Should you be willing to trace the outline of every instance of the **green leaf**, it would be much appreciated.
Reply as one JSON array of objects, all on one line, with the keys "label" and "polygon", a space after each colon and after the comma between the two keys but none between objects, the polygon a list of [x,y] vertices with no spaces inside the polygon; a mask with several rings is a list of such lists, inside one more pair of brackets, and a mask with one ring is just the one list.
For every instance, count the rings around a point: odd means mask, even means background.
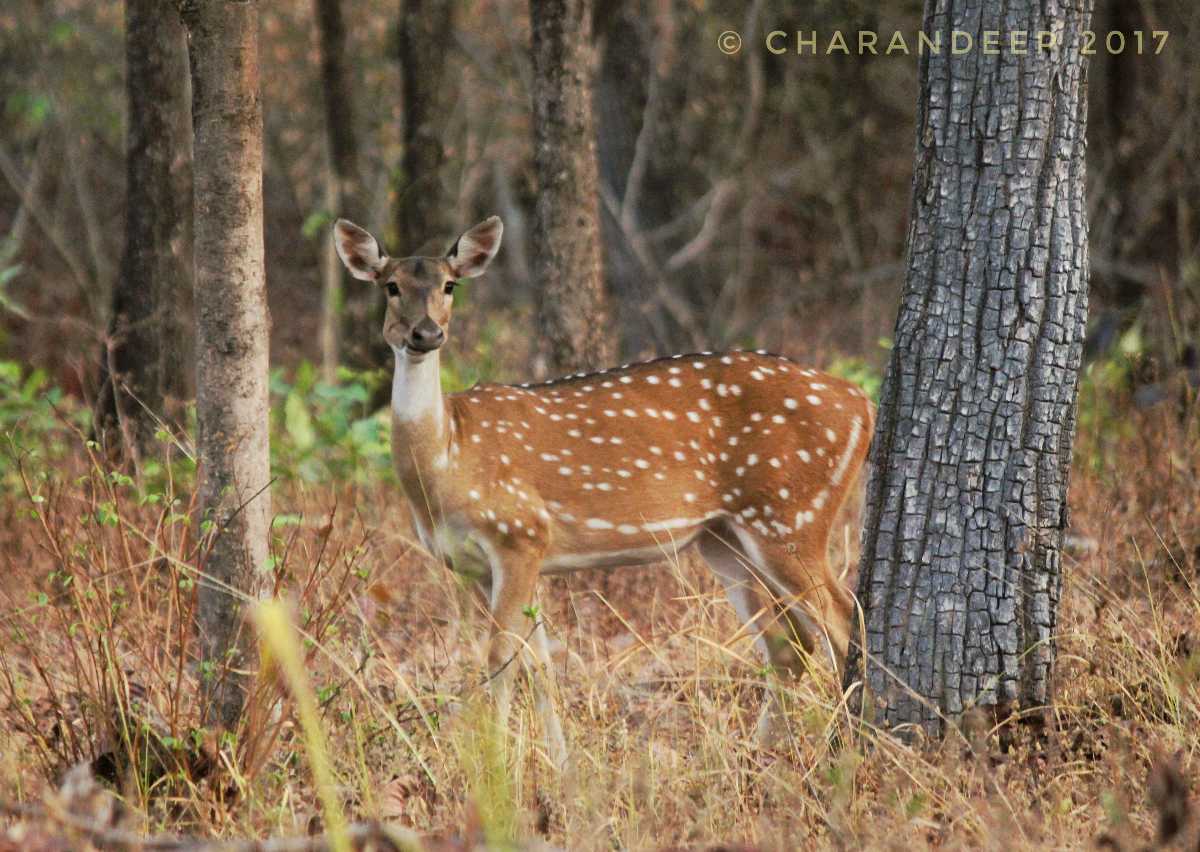
[{"label": "green leaf", "polygon": [[316,435],[308,409],[301,394],[297,389],[292,389],[286,398],[284,409],[286,430],[299,450],[306,450],[312,447],[316,442]]}]

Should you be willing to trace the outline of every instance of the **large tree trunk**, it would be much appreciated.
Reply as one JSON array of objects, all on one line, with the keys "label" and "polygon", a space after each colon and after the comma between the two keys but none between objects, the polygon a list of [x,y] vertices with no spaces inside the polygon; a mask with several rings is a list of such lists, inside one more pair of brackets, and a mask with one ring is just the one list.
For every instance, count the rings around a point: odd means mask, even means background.
[{"label": "large tree trunk", "polygon": [[181,9],[190,34],[195,144],[195,277],[197,320],[197,405],[202,547],[198,626],[203,645],[207,719],[232,729],[238,722],[255,662],[253,638],[243,620],[244,607],[261,593],[267,563],[270,507],[267,368],[268,364],[269,322],[265,286],[262,211],[262,113],[259,93],[258,8],[256,0],[184,0]]},{"label": "large tree trunk", "polygon": [[610,362],[614,348],[602,273],[597,194],[597,170],[590,90],[592,67],[590,0],[531,0],[533,72],[534,160],[539,187],[533,235],[534,276],[539,295],[539,326],[546,366],[555,372],[594,368]]},{"label": "large tree trunk", "polygon": [[[331,173],[327,186],[327,201],[332,214],[359,222],[367,222],[368,199],[361,178],[355,108],[355,86],[347,55],[347,36],[342,9],[342,0],[315,0],[315,12],[319,30],[323,97],[325,109],[328,160]],[[338,362],[342,361],[358,368],[379,367],[380,363],[373,357],[372,341],[381,340],[381,302],[373,287],[354,286],[342,292],[343,271],[330,239],[323,239],[323,277],[322,358],[328,378]]]},{"label": "large tree trunk", "polygon": [[190,383],[183,376],[190,352],[190,266],[182,256],[189,220],[190,176],[190,150],[186,112],[187,65],[184,32],[176,9],[157,0],[126,0],[125,9],[127,116],[126,153],[127,207],[124,250],[119,275],[113,290],[109,342],[102,354],[102,391],[97,405],[96,434],[109,451],[142,454],[152,446],[160,418],[169,418],[168,401],[181,399]]},{"label": "large tree trunk", "polygon": [[[949,50],[923,57],[907,279],[881,398],[869,484],[859,588],[866,638],[866,717],[887,728],[911,722],[936,736],[948,720],[975,704],[1033,714],[1051,701],[1057,607],[1062,583],[1060,547],[1067,520],[1067,495],[1079,364],[1087,310],[1087,226],[1084,199],[1086,68],[1080,38],[1090,19],[1090,0],[927,0],[924,27],[929,37],[961,29],[975,34],[975,51],[954,57]],[[1062,44],[1052,50],[981,55],[984,31],[1058,32]],[[846,683],[863,678],[861,649],[853,648]]]}]

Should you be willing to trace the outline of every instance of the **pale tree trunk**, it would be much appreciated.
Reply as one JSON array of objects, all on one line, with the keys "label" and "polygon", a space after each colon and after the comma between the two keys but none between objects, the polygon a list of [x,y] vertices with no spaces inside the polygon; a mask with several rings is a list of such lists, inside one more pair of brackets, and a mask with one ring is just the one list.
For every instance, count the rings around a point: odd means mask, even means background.
[{"label": "pale tree trunk", "polygon": [[602,269],[597,194],[597,168],[590,88],[593,63],[590,0],[531,0],[533,73],[534,158],[538,189],[533,236],[534,277],[539,297],[539,329],[546,368],[555,373],[606,366],[615,350],[614,331],[610,326]]},{"label": "pale tree trunk", "polygon": [[119,273],[113,291],[109,341],[101,355],[102,390],[96,408],[96,435],[110,452],[140,455],[152,449],[160,418],[169,420],[189,384],[182,376],[189,361],[191,268],[184,258],[190,205],[190,143],[187,137],[187,64],[184,31],[176,9],[157,0],[127,0],[125,7],[126,84],[127,98],[125,244]]},{"label": "pale tree trunk", "polygon": [[[1067,498],[1078,376],[1087,309],[1088,251],[1084,190],[1087,71],[1080,38],[1090,19],[1090,0],[927,0],[923,29],[931,36],[961,30],[975,33],[975,51],[953,57],[948,49],[923,57],[906,283],[884,384],[871,461],[859,588],[868,654],[864,680],[862,653],[853,647],[846,683],[865,680],[864,716],[887,728],[910,723],[938,736],[950,720],[977,705],[1003,716],[1015,709],[1038,719],[1052,698],[1056,617],[1062,583],[1061,541],[1067,522]],[[1052,50],[986,55],[978,52],[988,31],[1056,31],[1062,43]]]},{"label": "pale tree trunk", "polygon": [[195,279],[197,322],[197,407],[202,547],[198,623],[204,654],[203,674],[207,720],[231,729],[237,724],[256,662],[253,639],[244,618],[246,606],[262,592],[267,569],[270,508],[267,368],[269,325],[265,285],[262,210],[262,115],[259,91],[258,6],[254,0],[184,0],[180,8],[189,31],[192,75],[195,172]]},{"label": "pale tree trunk", "polygon": [[[368,201],[361,177],[355,109],[355,89],[353,72],[348,64],[347,37],[341,0],[315,0],[315,12],[319,33],[323,101],[325,106],[327,153],[330,172],[326,185],[327,204],[333,215],[365,224]],[[343,362],[358,368],[379,367],[373,360],[371,342],[381,337],[382,303],[373,288],[360,285],[342,289],[343,272],[331,239],[322,231],[323,254],[322,259],[323,296],[321,335],[323,371],[327,380],[331,380],[338,364]]]}]

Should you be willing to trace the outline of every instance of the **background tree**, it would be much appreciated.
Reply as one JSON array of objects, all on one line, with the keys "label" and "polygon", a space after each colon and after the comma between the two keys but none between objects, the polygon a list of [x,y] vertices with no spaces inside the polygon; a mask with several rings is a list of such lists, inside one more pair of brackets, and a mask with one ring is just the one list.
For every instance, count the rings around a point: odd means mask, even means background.
[{"label": "background tree", "polygon": [[[979,46],[987,30],[1059,33],[1060,45],[1021,56],[1006,50],[984,62],[946,52],[923,56],[906,282],[883,389],[872,457],[859,585],[866,639],[866,714],[885,727],[916,723],[935,735],[949,718],[976,704],[1033,713],[1051,700],[1056,618],[1062,579],[1060,550],[1067,521],[1067,488],[1075,423],[1076,390],[1087,311],[1088,235],[1084,190],[1087,85],[1082,37],[1089,24],[1091,2],[1051,3],[980,0],[947,6],[928,0],[923,29],[931,37],[958,29],[974,33]],[[847,681],[863,677],[861,653],[851,658]]]},{"label": "background tree", "polygon": [[151,447],[161,419],[178,412],[167,410],[168,398],[178,402],[189,399],[191,271],[183,256],[190,219],[190,129],[187,119],[187,62],[183,27],[175,8],[155,0],[128,0],[125,4],[126,91],[127,95],[125,244],[119,272],[112,291],[112,314],[101,363],[102,383],[96,410],[96,434],[111,452],[127,451],[137,456]]},{"label": "background tree", "polygon": [[402,78],[403,148],[401,172],[396,188],[395,222],[397,250],[408,252],[418,249],[442,252],[449,248],[448,241],[462,229],[453,221],[454,205],[446,188],[446,141],[452,104],[447,66],[448,57],[452,50],[453,1],[449,0],[406,0],[400,19],[398,53]]},{"label": "background tree", "polygon": [[262,114],[259,91],[258,3],[223,0],[184,0],[181,9],[190,37],[195,145],[195,265],[197,328],[197,415],[202,548],[198,622],[205,662],[208,720],[232,729],[239,719],[254,658],[253,640],[243,621],[244,605],[259,594],[267,560],[270,514],[267,368],[269,345],[269,322],[266,300],[262,214]]},{"label": "background tree", "polygon": [[[321,87],[324,106],[328,168],[326,195],[330,214],[361,222],[366,221],[367,195],[361,177],[355,103],[356,95],[353,72],[348,62],[347,37],[341,0],[315,0],[314,10],[318,27],[321,64]],[[337,364],[344,363],[360,368],[379,366],[370,361],[371,346],[367,342],[380,338],[379,301],[369,287],[352,287],[344,291],[341,287],[343,272],[330,240],[322,240],[323,299],[321,339],[323,369],[327,380],[333,380]]]},{"label": "background tree", "polygon": [[547,368],[553,373],[605,366],[614,356],[613,330],[609,326],[602,268],[597,199],[598,182],[590,88],[593,61],[590,0],[530,0],[532,34],[534,159],[538,188],[533,235],[534,280],[538,293],[539,330]]}]

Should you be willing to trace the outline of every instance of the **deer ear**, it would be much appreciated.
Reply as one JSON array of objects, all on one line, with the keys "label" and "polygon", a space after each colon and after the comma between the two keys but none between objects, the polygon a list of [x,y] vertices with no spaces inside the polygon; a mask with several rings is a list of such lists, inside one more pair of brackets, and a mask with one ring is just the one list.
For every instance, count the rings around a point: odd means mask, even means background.
[{"label": "deer ear", "polygon": [[498,251],[503,233],[503,225],[498,216],[492,216],[473,227],[461,235],[447,254],[447,259],[455,278],[474,278],[482,275]]},{"label": "deer ear", "polygon": [[357,279],[367,281],[376,281],[386,265],[387,257],[381,250],[378,242],[370,233],[345,219],[338,219],[334,227],[334,242],[337,253],[351,275]]}]

